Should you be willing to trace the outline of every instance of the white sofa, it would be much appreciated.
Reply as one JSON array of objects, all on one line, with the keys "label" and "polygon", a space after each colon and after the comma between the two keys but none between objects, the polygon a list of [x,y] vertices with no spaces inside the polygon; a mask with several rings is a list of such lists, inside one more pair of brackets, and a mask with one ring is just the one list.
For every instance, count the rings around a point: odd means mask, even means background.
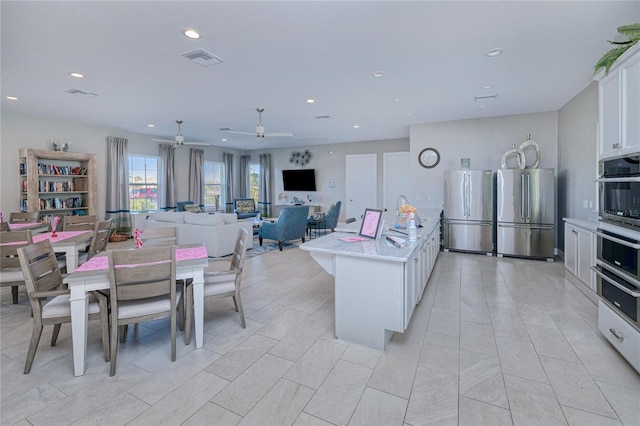
[{"label": "white sofa", "polygon": [[[252,236],[253,230],[253,221],[238,221],[236,213],[217,213],[213,214],[184,212],[156,212],[147,216],[146,227],[155,228],[173,226],[178,226],[178,244],[186,244],[203,243],[210,257],[219,257],[228,255],[233,253],[238,230],[244,227]],[[248,250],[253,247],[253,238],[249,238]]]}]

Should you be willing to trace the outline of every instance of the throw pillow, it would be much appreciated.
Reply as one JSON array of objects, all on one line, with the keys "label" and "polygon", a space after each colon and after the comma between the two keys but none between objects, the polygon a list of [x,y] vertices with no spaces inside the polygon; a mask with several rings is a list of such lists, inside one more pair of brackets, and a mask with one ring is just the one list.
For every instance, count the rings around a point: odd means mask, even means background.
[{"label": "throw pillow", "polygon": [[236,200],[236,212],[239,213],[252,213],[255,211],[255,207],[254,200]]},{"label": "throw pillow", "polygon": [[195,213],[200,213],[201,211],[200,206],[196,204],[190,204],[184,206],[184,210],[188,212]]}]

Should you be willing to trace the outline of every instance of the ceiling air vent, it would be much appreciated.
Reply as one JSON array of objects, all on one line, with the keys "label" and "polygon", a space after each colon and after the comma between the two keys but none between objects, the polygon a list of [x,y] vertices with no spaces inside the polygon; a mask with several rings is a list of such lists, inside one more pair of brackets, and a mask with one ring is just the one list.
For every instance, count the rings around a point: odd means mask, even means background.
[{"label": "ceiling air vent", "polygon": [[333,117],[329,115],[322,115],[318,116],[315,116],[316,119],[333,119]]},{"label": "ceiling air vent", "polygon": [[64,91],[78,97],[89,98],[95,97],[99,95],[96,94],[91,92],[86,92],[79,89],[71,89]]},{"label": "ceiling air vent", "polygon": [[475,101],[492,101],[496,100],[498,95],[496,94],[492,95],[482,96],[475,96],[474,102]]},{"label": "ceiling air vent", "polygon": [[203,49],[198,49],[193,51],[187,52],[182,54],[182,56],[202,66],[207,66],[216,65],[224,62],[222,59]]}]

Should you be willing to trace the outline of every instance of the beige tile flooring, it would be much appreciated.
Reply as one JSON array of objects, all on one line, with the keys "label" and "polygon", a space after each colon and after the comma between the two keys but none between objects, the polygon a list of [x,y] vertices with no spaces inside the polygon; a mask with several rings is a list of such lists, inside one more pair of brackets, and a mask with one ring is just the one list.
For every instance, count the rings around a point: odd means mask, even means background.
[{"label": "beige tile flooring", "polygon": [[236,424],[259,425],[284,424],[307,425],[420,425],[424,424],[467,425],[592,425],[640,425],[640,377],[597,331],[596,306],[564,278],[563,264],[441,252],[421,303],[416,307],[409,329],[403,334],[396,334],[387,350],[381,351],[334,339],[333,280],[303,251],[297,248],[282,252],[274,251],[247,261],[243,294],[248,328],[242,329],[230,299],[207,301],[204,349],[184,345],[179,334],[177,362],[171,364],[168,323],[165,319],[130,328],[126,343],[120,346],[117,375],[110,379],[108,364],[103,361],[97,324],[90,325],[87,373],[82,377],[73,377],[70,327],[64,325],[56,348],[48,346],[51,330],[45,330],[30,375],[22,374],[31,328],[29,309],[24,291],[17,306],[10,303],[10,289],[2,289],[1,319],[1,425],[68,425]]}]

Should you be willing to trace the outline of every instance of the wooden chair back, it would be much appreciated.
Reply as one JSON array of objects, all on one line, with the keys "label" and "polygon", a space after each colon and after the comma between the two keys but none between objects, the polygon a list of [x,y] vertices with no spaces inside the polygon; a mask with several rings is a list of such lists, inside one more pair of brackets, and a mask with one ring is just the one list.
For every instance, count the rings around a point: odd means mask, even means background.
[{"label": "wooden chair back", "polygon": [[91,243],[88,252],[87,260],[91,259],[94,255],[106,250],[110,233],[112,219],[108,219],[108,220],[97,222],[94,229],[94,234],[91,240]]},{"label": "wooden chair back", "polygon": [[34,212],[10,212],[10,218],[9,223],[34,223],[38,222],[38,212],[36,211]]},{"label": "wooden chair back", "polygon": [[10,231],[10,228],[8,223],[6,222],[0,222],[0,232],[3,232]]},{"label": "wooden chair back", "polygon": [[68,216],[64,216],[63,229],[65,231],[74,231],[89,230],[93,231],[95,228],[97,220],[97,215],[81,215],[70,216],[66,215]]},{"label": "wooden chair back", "polygon": [[63,278],[53,249],[49,240],[46,239],[40,242],[27,245],[18,249],[18,255],[22,269],[28,294],[30,299],[34,318],[41,318],[42,314],[42,301],[48,297],[61,294],[65,294],[70,291],[63,289]]},{"label": "wooden chair back", "polygon": [[145,248],[133,250],[127,250],[109,251],[110,287],[113,301],[112,308],[117,310],[117,302],[124,300],[135,300],[160,296],[170,294],[175,305],[176,283],[175,246],[161,247]]},{"label": "wooden chair back", "polygon": [[163,227],[161,228],[145,228],[140,238],[143,242],[143,248],[178,245],[178,227]]},{"label": "wooden chair back", "polygon": [[242,271],[244,265],[249,236],[249,232],[243,228],[238,229],[238,233],[229,269],[232,270],[236,269]]},{"label": "wooden chair back", "polygon": [[0,269],[4,270],[8,268],[20,268],[20,263],[18,258],[17,249],[32,244],[32,236],[30,230],[23,230],[21,231],[10,231],[0,232]]}]

